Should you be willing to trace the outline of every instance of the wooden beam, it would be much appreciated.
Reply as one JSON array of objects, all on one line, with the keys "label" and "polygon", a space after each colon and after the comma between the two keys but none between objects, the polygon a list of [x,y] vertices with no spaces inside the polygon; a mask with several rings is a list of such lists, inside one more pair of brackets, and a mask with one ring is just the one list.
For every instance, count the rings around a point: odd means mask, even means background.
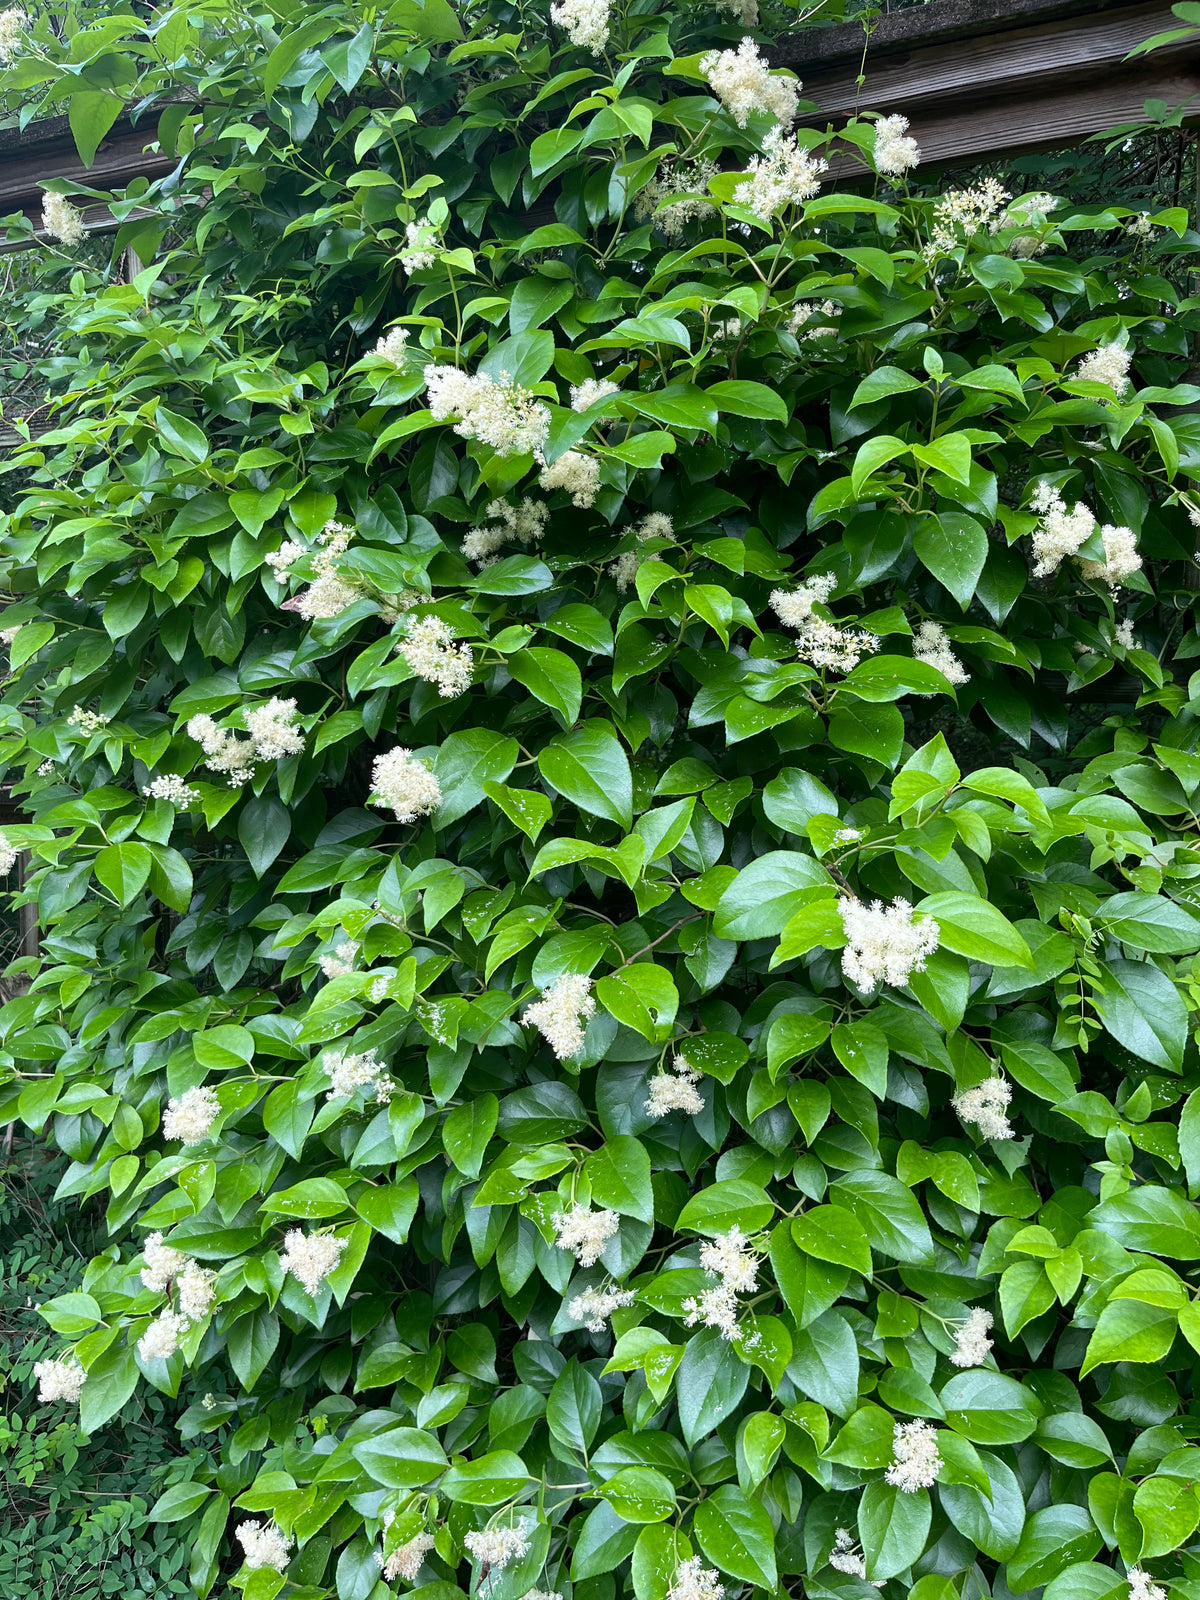
[{"label": "wooden beam", "polygon": [[[1155,97],[1173,105],[1200,95],[1200,39],[1186,40],[1123,65],[1129,50],[1154,34],[1179,25],[1164,0],[934,0],[931,4],[885,16],[867,41],[862,26],[843,25],[787,40],[771,52],[772,63],[796,69],[804,83],[804,93],[835,126],[862,108],[906,115],[928,165],[1051,146],[1071,145],[1107,127],[1144,120],[1144,101]],[[848,156],[834,176],[852,176],[863,168]],[[1188,120],[1200,122],[1200,102]]]}]

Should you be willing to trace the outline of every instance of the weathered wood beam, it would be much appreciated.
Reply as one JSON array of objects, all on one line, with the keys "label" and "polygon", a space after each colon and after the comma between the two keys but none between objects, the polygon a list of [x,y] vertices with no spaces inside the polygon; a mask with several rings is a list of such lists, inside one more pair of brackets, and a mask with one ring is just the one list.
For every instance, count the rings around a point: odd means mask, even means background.
[{"label": "weathered wood beam", "polygon": [[[1200,39],[1183,41],[1124,65],[1128,51],[1152,35],[1179,25],[1167,0],[936,0],[883,18],[867,39],[861,25],[841,25],[785,40],[771,52],[772,63],[799,72],[806,95],[835,126],[860,108],[907,115],[928,164],[985,158],[990,155],[1075,143],[1107,127],[1143,120],[1145,100],[1155,98],[1174,105],[1200,94]],[[849,176],[857,164],[846,163],[842,171]],[[1189,120],[1200,121],[1200,104]]]},{"label": "weathered wood beam", "polygon": [[31,123],[26,129],[0,128],[0,215],[23,210],[35,224],[39,223],[44,183],[57,178],[76,182],[85,190],[119,191],[139,176],[151,180],[163,176],[177,164],[177,158],[146,149],[155,139],[155,125],[150,121],[135,129],[127,118],[121,117],[99,147],[92,167],[85,168],[77,153],[66,117]]}]

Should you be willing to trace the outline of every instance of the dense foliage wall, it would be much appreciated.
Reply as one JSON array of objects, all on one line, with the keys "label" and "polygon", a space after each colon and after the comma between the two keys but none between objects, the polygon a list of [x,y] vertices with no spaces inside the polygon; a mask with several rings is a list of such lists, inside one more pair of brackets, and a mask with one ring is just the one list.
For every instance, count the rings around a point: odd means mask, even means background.
[{"label": "dense foliage wall", "polygon": [[36,1366],[47,1429],[72,1405],[87,1435],[179,1398],[180,1450],[151,1516],[186,1542],[196,1593],[378,1600],[392,1593],[703,1600],[761,1592],[1001,1600],[1047,1586],[1051,1600],[1154,1599],[1195,1586],[1200,1120],[1195,528],[1200,522],[1200,391],[1183,381],[1199,308],[1180,289],[1198,240],[1180,210],[1144,215],[986,184],[923,192],[918,144],[897,118],[866,113],[837,136],[805,125],[802,89],[755,50],[756,7],[555,6],[184,3],[162,13],[115,9],[67,37],[0,17],[5,95],[34,115],[66,110],[85,157],[123,113],[179,159],[171,176],[126,198],[110,267],[80,266],[79,192],[48,197],[42,271],[11,303],[56,426],[8,462],[0,759],[30,821],[6,830],[43,932],[27,991],[0,1008],[0,1112],[68,1157],[59,1202],[103,1204],[106,1233],[78,1286],[41,1304],[56,1345]]}]

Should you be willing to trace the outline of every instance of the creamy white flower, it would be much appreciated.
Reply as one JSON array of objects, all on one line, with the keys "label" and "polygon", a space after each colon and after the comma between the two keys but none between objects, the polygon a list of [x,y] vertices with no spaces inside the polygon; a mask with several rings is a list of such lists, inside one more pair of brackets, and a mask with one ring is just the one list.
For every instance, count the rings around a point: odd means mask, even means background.
[{"label": "creamy white flower", "polygon": [[838,902],[847,944],[841,957],[844,974],[863,992],[871,992],[881,981],[899,987],[906,985],[912,974],[924,970],[928,956],[938,948],[940,929],[934,918],[924,917],[918,922],[913,922],[913,908],[905,898],[895,898],[887,907],[878,899],[869,906],[855,898],[843,897]]},{"label": "creamy white flower", "polygon": [[168,1292],[171,1281],[192,1264],[191,1258],[184,1253],[163,1244],[163,1233],[155,1232],[148,1236],[144,1242],[142,1251],[144,1264],[140,1274],[143,1285],[149,1290],[158,1293]]},{"label": "creamy white flower", "polygon": [[[841,307],[831,299],[819,303],[811,301],[800,301],[793,304],[788,319],[788,329],[799,339],[808,342],[838,337],[838,328],[830,324],[829,319],[840,317]],[[827,319],[819,322],[815,318]]]},{"label": "creamy white flower", "polygon": [[482,373],[471,376],[457,369],[430,365],[424,371],[431,415],[437,422],[458,416],[454,431],[464,438],[477,439],[489,445],[500,455],[537,454],[545,445],[550,425],[550,412],[529,391],[518,386],[504,373],[498,381]]},{"label": "creamy white flower", "polygon": [[600,485],[600,464],[595,458],[574,450],[568,450],[554,461],[543,467],[539,476],[539,487],[548,491],[558,488],[566,489],[572,496],[572,503],[578,508],[589,508],[594,504]]},{"label": "creamy white flower", "polygon": [[1073,556],[1096,529],[1096,520],[1090,508],[1080,501],[1069,512],[1058,488],[1043,479],[1036,486],[1030,501],[1031,507],[1040,519],[1032,537],[1032,553],[1034,557],[1034,577],[1047,576],[1054,572],[1065,558]]},{"label": "creamy white flower", "polygon": [[358,941],[344,940],[339,943],[332,952],[321,956],[319,960],[319,966],[324,976],[331,979],[351,974],[354,969],[354,959],[360,947]]},{"label": "creamy white flower", "polygon": [[[674,540],[673,521],[669,514],[652,512],[647,514],[636,524],[621,531],[623,537],[633,534],[640,546],[654,539]],[[608,568],[609,575],[613,577],[619,592],[625,593],[633,584],[642,559],[641,552],[635,549],[621,554]]]},{"label": "creamy white flower", "polygon": [[421,816],[433,814],[444,801],[439,781],[424,763],[412,757],[410,751],[403,747],[396,747],[373,760],[370,804],[390,806],[399,822],[411,823]]},{"label": "creamy white flower", "polygon": [[316,1296],[326,1278],[335,1270],[349,1241],[327,1233],[305,1234],[301,1229],[292,1229],[285,1236],[285,1249],[279,1260],[285,1272],[290,1272],[310,1296]]},{"label": "creamy white flower", "polygon": [[863,838],[863,831],[852,827],[842,827],[837,830],[833,837],[832,843],[842,845],[857,843]]},{"label": "creamy white flower", "polygon": [[691,1067],[684,1056],[677,1054],[673,1062],[673,1074],[660,1070],[649,1082],[649,1095],[644,1107],[647,1114],[656,1119],[678,1110],[692,1116],[698,1116],[704,1111],[705,1102],[696,1087],[702,1075]]},{"label": "creamy white flower", "polygon": [[552,4],[550,10],[551,21],[565,32],[573,45],[587,49],[594,54],[601,54],[608,44],[610,32],[610,0],[561,0],[561,3]]},{"label": "creamy white flower", "polygon": [[[42,204],[42,228],[55,240],[70,248],[85,240],[86,232],[82,212],[62,196],[56,193],[45,193]],[[2,44],[0,44],[0,59],[4,59],[2,55]],[[0,29],[4,18],[0,17]]]},{"label": "creamy white flower", "polygon": [[569,1302],[567,1309],[568,1316],[574,1321],[582,1323],[592,1332],[601,1333],[614,1310],[631,1306],[636,1300],[635,1291],[588,1288]]},{"label": "creamy white flower", "polygon": [[99,731],[108,725],[110,719],[108,715],[88,710],[76,705],[67,719],[68,725],[76,727],[83,733],[89,736]]},{"label": "creamy white flower", "polygon": [[874,157],[876,169],[880,174],[891,177],[901,177],[919,164],[921,157],[920,147],[914,137],[908,134],[909,123],[906,117],[897,114],[880,118],[875,125]]},{"label": "creamy white flower", "polygon": [[361,1087],[369,1087],[378,1099],[386,1100],[392,1087],[384,1064],[376,1059],[375,1052],[372,1050],[360,1055],[336,1052],[325,1058],[324,1067],[330,1078],[331,1086],[326,1098],[330,1100],[351,1097]]},{"label": "creamy white flower", "polygon": [[1127,1577],[1129,1592],[1129,1600],[1167,1600],[1167,1592],[1162,1586],[1155,1584],[1149,1574],[1136,1566],[1128,1570]]},{"label": "creamy white flower", "polygon": [[577,1205],[568,1213],[558,1212],[552,1218],[557,1248],[572,1251],[581,1267],[593,1266],[608,1243],[619,1232],[619,1216],[611,1210],[594,1211],[587,1207]]},{"label": "creamy white flower", "polygon": [[42,1404],[62,1400],[70,1403],[78,1403],[86,1375],[81,1365],[76,1360],[45,1359],[34,1364],[33,1372],[39,1383],[38,1399]]},{"label": "creamy white flower", "polygon": [[178,1140],[185,1145],[196,1144],[206,1139],[220,1110],[220,1104],[216,1094],[208,1085],[188,1088],[180,1097],[170,1099],[163,1117],[163,1137],[168,1140]]},{"label": "creamy white flower", "polygon": [[19,852],[8,840],[4,834],[0,832],[0,877],[7,877],[17,862]]},{"label": "creamy white flower", "polygon": [[801,628],[797,641],[797,653],[800,659],[819,669],[847,673],[857,666],[864,655],[878,651],[881,641],[877,636],[859,629],[845,629],[815,616]]},{"label": "creamy white flower", "polygon": [[526,496],[518,507],[502,499],[493,500],[485,510],[490,523],[470,531],[463,540],[462,550],[465,558],[484,567],[497,560],[496,552],[509,542],[527,545],[539,538],[545,530],[550,514],[547,506]]},{"label": "creamy white flower", "polygon": [[1074,374],[1075,379],[1094,382],[1108,386],[1118,398],[1122,397],[1130,386],[1129,373],[1132,362],[1132,351],[1111,341],[1082,358]]},{"label": "creamy white flower", "polygon": [[591,979],[581,975],[562,975],[543,990],[541,1000],[527,1007],[521,1018],[522,1025],[537,1027],[560,1060],[577,1055],[584,1045],[585,1029],[580,1023],[594,1014],[596,1002],[591,992]]},{"label": "creamy white flower", "polygon": [[995,1323],[992,1314],[981,1306],[970,1309],[966,1320],[955,1332],[956,1346],[949,1359],[958,1368],[969,1368],[983,1365],[992,1347],[992,1340],[986,1336]]},{"label": "creamy white flower", "polygon": [[274,570],[277,580],[281,581],[291,567],[298,561],[308,556],[309,552],[307,547],[291,540],[285,540],[278,550],[264,556],[264,563]]},{"label": "creamy white flower", "polygon": [[731,16],[733,20],[747,27],[756,27],[759,22],[759,13],[758,0],[716,0],[718,9]]},{"label": "creamy white flower", "polygon": [[178,1277],[177,1284],[179,1309],[183,1316],[191,1321],[200,1320],[209,1313],[215,1293],[217,1271],[200,1267],[193,1262],[189,1262],[187,1269]]},{"label": "creamy white flower", "polygon": [[819,574],[805,579],[795,591],[775,590],[770,594],[769,602],[783,626],[801,629],[812,617],[814,604],[827,602],[836,584],[836,578],[831,574]]},{"label": "creamy white flower", "polygon": [[1105,582],[1114,591],[1130,576],[1141,569],[1143,564],[1132,529],[1124,526],[1105,525],[1100,529],[1105,552],[1104,561],[1080,560],[1080,571],[1086,579]]},{"label": "creamy white flower", "polygon": [[415,1581],[424,1563],[427,1552],[435,1546],[435,1536],[426,1530],[399,1546],[386,1558],[380,1553],[376,1553],[376,1560],[382,1569],[384,1578],[392,1582],[400,1578],[411,1583]]},{"label": "creamy white flower", "polygon": [[1012,1095],[1011,1084],[999,1077],[992,1077],[977,1085],[957,1092],[952,1098],[953,1107],[962,1122],[975,1124],[984,1138],[1001,1141],[1016,1137],[1006,1114]]},{"label": "creamy white flower", "polygon": [[142,788],[142,793],[146,798],[165,801],[181,809],[189,809],[201,799],[199,792],[190,786],[182,776],[175,774],[161,774],[152,778],[149,783]]},{"label": "creamy white flower", "polygon": [[676,1567],[667,1595],[665,1600],[722,1600],[725,1590],[714,1570],[705,1568],[701,1556],[694,1556]]},{"label": "creamy white flower", "polygon": [[471,647],[465,643],[457,643],[453,629],[439,617],[428,614],[414,623],[407,636],[398,643],[397,649],[417,676],[437,686],[441,697],[450,698],[462,693],[470,686],[473,678],[474,662]]},{"label": "creamy white flower", "polygon": [[1133,621],[1131,617],[1127,617],[1115,625],[1114,638],[1116,644],[1127,650],[1138,647],[1133,632]]},{"label": "creamy white flower", "polygon": [[9,627],[0,628],[0,644],[7,648],[11,647],[21,629],[21,624],[17,624]]},{"label": "creamy white flower", "polygon": [[287,1568],[293,1539],[282,1532],[273,1521],[264,1525],[257,1520],[251,1520],[240,1525],[236,1531],[236,1537],[243,1547],[245,1567],[251,1570],[269,1568],[282,1572]]},{"label": "creamy white flower", "polygon": [[799,148],[795,136],[789,134],[781,127],[775,127],[764,137],[762,156],[753,157],[747,170],[749,175],[734,191],[733,202],[749,210],[768,225],[788,206],[801,204],[819,193],[821,175],[829,169],[825,159],[814,159],[807,150]]},{"label": "creamy white flower", "polygon": [[571,409],[581,413],[610,396],[620,392],[620,386],[607,379],[588,378],[578,385],[570,386],[570,397]]},{"label": "creamy white flower", "polygon": [[307,621],[331,619],[339,615],[363,596],[363,590],[333,572],[319,573],[308,588],[283,603],[281,609],[293,611]]},{"label": "creamy white flower", "polygon": [[407,342],[410,334],[406,327],[393,327],[377,341],[374,352],[378,356],[386,359],[400,366],[407,357]]},{"label": "creamy white flower", "polygon": [[178,1350],[180,1337],[187,1331],[188,1323],[186,1316],[167,1310],[159,1314],[138,1341],[137,1346],[138,1352],[143,1360],[167,1359]]},{"label": "creamy white flower", "polygon": [[952,650],[944,630],[937,622],[926,620],[920,624],[913,642],[913,654],[914,658],[932,667],[943,675],[952,686],[960,686],[970,681],[970,676]]},{"label": "creamy white flower", "polygon": [[729,1231],[705,1242],[700,1249],[700,1263],[706,1272],[720,1277],[724,1286],[735,1293],[750,1293],[757,1287],[758,1258],[740,1227],[734,1225]]},{"label": "creamy white flower", "polygon": [[282,700],[274,696],[265,705],[254,708],[244,713],[245,725],[254,745],[257,758],[261,760],[275,760],[301,753],[304,748],[303,732],[294,726],[298,710],[295,699]]},{"label": "creamy white flower", "polygon": [[438,260],[437,243],[437,229],[426,217],[406,223],[406,245],[400,256],[402,267],[407,275],[434,266]]},{"label": "creamy white flower", "polygon": [[481,1566],[495,1571],[502,1569],[515,1559],[521,1559],[530,1548],[522,1526],[516,1527],[502,1527],[469,1532],[464,1537],[464,1546],[471,1556],[480,1562]]},{"label": "creamy white flower", "polygon": [[715,162],[706,158],[684,163],[668,159],[660,163],[654,175],[639,192],[635,201],[635,213],[639,219],[652,218],[655,227],[670,239],[676,238],[691,221],[701,220],[717,214],[716,207],[707,199],[709,182],[720,170]]},{"label": "creamy white flower", "polygon": [[699,1296],[689,1296],[682,1303],[686,1326],[701,1325],[717,1329],[725,1340],[732,1342],[739,1334],[738,1313],[738,1303],[732,1291],[722,1284],[703,1290]]},{"label": "creamy white flower", "polygon": [[10,8],[0,14],[0,64],[7,64],[18,54],[25,42],[25,35],[30,25],[29,17],[18,8]]},{"label": "creamy white flower", "polygon": [[752,38],[746,36],[736,50],[712,51],[702,57],[698,68],[712,90],[740,127],[745,128],[751,115],[757,112],[766,112],[788,127],[795,119],[801,83],[796,78],[772,75]]},{"label": "creamy white flower", "polygon": [[1011,195],[995,178],[986,178],[976,188],[948,191],[935,206],[931,239],[924,252],[927,260],[934,261],[937,256],[954,250],[963,240],[971,238],[985,229],[995,232]]},{"label": "creamy white flower", "polygon": [[885,1473],[885,1481],[903,1492],[909,1493],[932,1486],[943,1463],[939,1451],[936,1430],[925,1421],[916,1420],[905,1423],[897,1423],[894,1428],[893,1441],[893,1460]]}]

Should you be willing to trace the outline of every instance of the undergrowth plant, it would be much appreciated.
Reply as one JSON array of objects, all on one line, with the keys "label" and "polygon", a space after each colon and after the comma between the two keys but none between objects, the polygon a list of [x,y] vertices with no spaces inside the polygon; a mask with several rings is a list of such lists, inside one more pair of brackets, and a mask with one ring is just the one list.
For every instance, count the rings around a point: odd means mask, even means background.
[{"label": "undergrowth plant", "polygon": [[12,304],[54,424],[8,460],[0,759],[29,820],[6,831],[42,932],[27,991],[0,1008],[0,1112],[67,1157],[58,1202],[102,1207],[105,1233],[79,1284],[40,1306],[56,1341],[36,1367],[43,1430],[129,1428],[148,1398],[178,1406],[179,1450],[150,1514],[187,1544],[194,1590],[294,1599],[689,1599],[789,1594],[1151,1600],[1195,1590],[1200,1122],[1196,526],[1200,521],[1200,391],[1183,381],[1198,309],[1178,288],[1198,239],[1180,210],[1143,215],[983,184],[921,187],[919,135],[882,106],[832,134],[754,44],[755,5],[371,4],[187,0],[163,12],[120,7],[65,36],[6,14],[4,94],[28,116],[66,113],[85,161],[124,115],[176,163],[118,200],[111,268],[79,266],[81,187],[49,182],[38,276]]}]

